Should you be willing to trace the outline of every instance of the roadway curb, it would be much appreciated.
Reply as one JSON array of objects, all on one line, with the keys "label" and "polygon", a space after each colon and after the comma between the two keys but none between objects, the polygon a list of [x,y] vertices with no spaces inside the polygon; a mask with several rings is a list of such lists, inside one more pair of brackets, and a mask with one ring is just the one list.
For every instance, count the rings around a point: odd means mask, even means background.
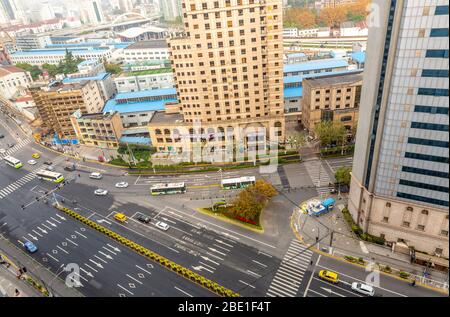
[{"label": "roadway curb", "polygon": [[[341,262],[345,262],[345,263],[365,269],[366,267],[360,264],[351,262],[346,260],[345,258],[336,256],[320,250],[315,247],[309,247],[310,250],[323,256],[329,257]],[[294,214],[291,217],[291,227],[296,237],[300,242],[306,246],[308,246],[304,241],[302,236],[293,225],[294,219]],[[449,295],[449,292],[442,289],[418,282],[417,281],[416,285],[436,291],[445,294]],[[382,274],[396,279],[400,281],[409,283],[409,281],[396,275],[382,271],[378,269],[376,270]]]},{"label": "roadway curb", "polygon": [[167,269],[172,271],[181,276],[207,289],[220,296],[227,297],[239,297],[240,295],[227,288],[192,271],[144,247],[120,235],[105,227],[100,225],[93,221],[84,217],[72,210],[68,208],[57,205],[54,205],[54,207],[88,226],[104,234],[141,255],[149,258]]}]

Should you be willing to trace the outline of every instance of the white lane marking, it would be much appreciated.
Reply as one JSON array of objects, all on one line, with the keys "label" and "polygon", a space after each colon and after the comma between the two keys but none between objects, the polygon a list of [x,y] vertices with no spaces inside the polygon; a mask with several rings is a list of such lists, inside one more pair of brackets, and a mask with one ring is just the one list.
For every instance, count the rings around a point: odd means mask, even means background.
[{"label": "white lane marking", "polygon": [[45,254],[50,257],[56,261],[57,262],[59,262],[59,260],[48,253]]},{"label": "white lane marking", "polygon": [[206,264],[201,261],[199,261],[199,264],[203,264],[201,265],[211,268],[213,270],[217,269],[216,268],[210,265]]},{"label": "white lane marking", "polygon": [[121,252],[119,248],[116,247],[109,244],[106,244],[114,250],[114,251]]},{"label": "white lane marking", "polygon": [[69,252],[59,246],[56,247],[59,248],[59,249],[67,254],[69,254]]},{"label": "white lane marking", "polygon": [[129,294],[134,295],[133,293],[119,284],[116,285],[118,286],[122,289],[129,293]]},{"label": "white lane marking", "polygon": [[38,226],[37,229],[41,231],[42,233],[47,234],[48,232],[46,230],[42,229]]},{"label": "white lane marking", "polygon": [[208,247],[208,249],[212,251],[220,254],[224,256],[226,256],[226,253],[221,252],[218,250],[214,248]]},{"label": "white lane marking", "polygon": [[174,288],[183,293],[186,295],[190,296],[188,297],[192,297],[194,296],[181,289],[175,286]]},{"label": "white lane marking", "polygon": [[81,278],[87,282],[88,282],[88,280],[79,274],[75,272],[72,273],[74,274],[80,278]]},{"label": "white lane marking", "polygon": [[255,260],[252,260],[253,262],[258,264],[264,267],[266,267],[268,266]]},{"label": "white lane marking", "polygon": [[67,241],[75,245],[76,246],[78,246],[78,244],[67,238],[65,238],[66,240]]},{"label": "white lane marking", "polygon": [[211,256],[220,260],[224,261],[224,259],[219,257],[220,256],[217,256],[209,252],[206,253]]},{"label": "white lane marking", "polygon": [[93,278],[93,276],[91,272],[87,271],[81,267],[80,268],[81,272],[82,271],[88,276],[92,278]]},{"label": "white lane marking", "polygon": [[217,239],[215,239],[215,241],[221,244],[225,245],[229,247],[233,247],[233,245],[228,244],[221,240]]},{"label": "white lane marking", "polygon": [[43,226],[47,229],[51,231],[53,230],[44,224],[41,225]]},{"label": "white lane marking", "polygon": [[101,264],[96,262],[91,259],[88,260],[93,263],[98,267],[102,268],[103,269],[104,268]]},{"label": "white lane marking", "polygon": [[94,255],[94,257],[103,262],[106,264],[109,263],[96,255]]},{"label": "white lane marking", "polygon": [[24,243],[19,240],[17,240],[23,247],[24,245]]},{"label": "white lane marking", "polygon": [[108,259],[112,260],[113,259],[109,254],[105,254],[105,253],[101,251],[97,251]]},{"label": "white lane marking", "polygon": [[260,277],[262,276],[258,274],[249,270],[247,270],[247,272],[255,276]]},{"label": "white lane marking", "polygon": [[52,217],[50,217],[50,218],[59,224],[61,224],[61,222]]},{"label": "white lane marking", "polygon": [[251,285],[248,283],[241,280],[238,281],[245,285],[254,289],[255,289],[255,286]]},{"label": "white lane marking", "polygon": [[44,237],[42,235],[33,229],[32,231],[37,235],[41,237]]},{"label": "white lane marking", "polygon": [[87,237],[86,236],[82,234],[77,231],[74,232],[81,236],[87,239]]},{"label": "white lane marking", "polygon": [[111,253],[115,255],[116,255],[118,254],[110,250],[104,246],[102,246],[102,248]]},{"label": "white lane marking", "polygon": [[93,268],[89,265],[86,263],[83,264],[92,270],[98,273],[98,271],[97,270]]},{"label": "white lane marking", "polygon": [[213,243],[213,245],[226,251],[230,252],[231,250],[217,244]]},{"label": "white lane marking", "polygon": [[[311,290],[308,291],[311,292],[312,292],[319,295],[323,297],[327,297],[327,296],[320,293],[316,291],[311,289]],[[305,296],[306,298],[306,295]]]},{"label": "white lane marking", "polygon": [[[306,297],[309,290],[310,285],[313,277],[314,277],[314,269],[313,269],[309,280],[305,290],[304,297]],[[321,258],[321,255],[319,254],[316,264],[316,266],[319,262]]]},{"label": "white lane marking", "polygon": [[135,265],[136,267],[145,272],[151,275],[152,273],[148,271],[137,265]]},{"label": "white lane marking", "polygon": [[143,285],[143,283],[129,275],[130,274],[126,274],[126,276],[140,284]]}]

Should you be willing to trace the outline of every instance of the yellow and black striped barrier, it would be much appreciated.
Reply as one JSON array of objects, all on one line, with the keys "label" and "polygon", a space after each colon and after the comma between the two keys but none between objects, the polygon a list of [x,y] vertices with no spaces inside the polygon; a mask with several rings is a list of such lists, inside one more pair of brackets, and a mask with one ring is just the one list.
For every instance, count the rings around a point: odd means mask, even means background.
[{"label": "yellow and black striped barrier", "polygon": [[55,208],[78,220],[88,226],[106,235],[120,243],[128,247],[141,255],[149,258],[170,270],[180,275],[201,286],[206,288],[220,296],[229,297],[239,297],[240,295],[227,288],[188,269],[136,243],[89,219],[65,207],[55,205]]}]

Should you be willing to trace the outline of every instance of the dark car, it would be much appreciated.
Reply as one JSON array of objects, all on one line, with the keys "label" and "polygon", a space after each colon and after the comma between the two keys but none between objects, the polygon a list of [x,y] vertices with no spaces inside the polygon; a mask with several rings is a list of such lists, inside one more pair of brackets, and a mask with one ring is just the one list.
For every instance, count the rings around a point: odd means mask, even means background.
[{"label": "dark car", "polygon": [[11,148],[15,146],[15,143],[12,143],[7,145],[9,146],[7,147]]},{"label": "dark car", "polygon": [[65,166],[64,169],[66,171],[70,171],[68,172],[75,171],[75,169],[76,169],[74,165],[67,165],[69,166]]},{"label": "dark car", "polygon": [[52,165],[53,163],[50,161],[46,161],[42,164],[48,165]]},{"label": "dark car", "polygon": [[2,134],[0,134],[0,139],[4,138],[5,136]]},{"label": "dark car", "polygon": [[148,216],[142,214],[138,214],[137,219],[139,221],[145,223],[149,223],[151,222],[151,218]]}]

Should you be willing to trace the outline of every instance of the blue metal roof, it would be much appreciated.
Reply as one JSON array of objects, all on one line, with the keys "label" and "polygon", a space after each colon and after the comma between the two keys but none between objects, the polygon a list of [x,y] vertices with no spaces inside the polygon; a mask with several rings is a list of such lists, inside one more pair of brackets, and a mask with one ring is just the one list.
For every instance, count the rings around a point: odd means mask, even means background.
[{"label": "blue metal roof", "polygon": [[117,104],[116,100],[112,99],[105,104],[103,109],[103,113],[111,111],[116,111],[122,114],[125,113],[141,112],[154,111],[160,111],[165,109],[165,104],[171,102],[177,102],[177,99],[166,99],[160,100],[148,101],[129,103]]},{"label": "blue metal roof", "polygon": [[283,80],[284,82],[284,84],[295,83],[299,83],[297,82],[301,83],[303,78],[303,76],[298,75],[296,76],[285,76]]},{"label": "blue metal roof", "polygon": [[352,53],[351,56],[352,60],[356,61],[356,62],[361,64],[365,62],[365,52],[355,52],[357,53]]},{"label": "blue metal roof", "polygon": [[94,60],[90,59],[92,60],[85,60],[79,63],[78,66],[88,65],[97,63],[98,61],[99,60]]},{"label": "blue metal roof", "polygon": [[348,67],[348,62],[344,59],[323,59],[321,60],[317,60],[305,62],[284,65],[284,73],[311,71],[323,69],[335,68]]},{"label": "blue metal roof", "polygon": [[134,92],[120,93],[116,95],[115,99],[130,99],[135,98],[154,97],[158,96],[175,95],[177,93],[175,88],[165,88],[167,89],[162,89],[146,90]]},{"label": "blue metal roof", "polygon": [[124,137],[120,138],[119,142],[124,143],[140,144],[147,145],[151,145],[151,140],[150,138],[142,137]]},{"label": "blue metal roof", "polygon": [[295,98],[302,97],[302,87],[292,87],[288,88],[284,88],[284,97],[285,99],[290,98]]},{"label": "blue metal roof", "polygon": [[288,54],[289,59],[290,58],[301,57],[306,57],[306,54],[304,53],[292,53]]},{"label": "blue metal roof", "polygon": [[110,76],[110,73],[100,73],[95,76],[87,77],[70,78],[66,78],[61,82],[66,83],[71,83],[78,82],[86,80],[92,80],[94,81],[99,80],[103,80],[109,76]]}]

